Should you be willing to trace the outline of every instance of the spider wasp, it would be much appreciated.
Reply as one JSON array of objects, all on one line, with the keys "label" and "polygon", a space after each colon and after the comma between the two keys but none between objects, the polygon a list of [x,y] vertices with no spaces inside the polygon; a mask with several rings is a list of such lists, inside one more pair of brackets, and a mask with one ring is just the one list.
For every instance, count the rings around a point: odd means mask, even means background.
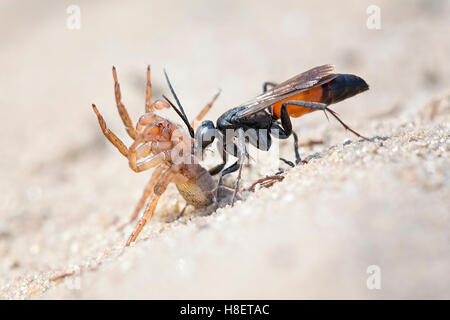
[{"label": "spider wasp", "polygon": [[[271,135],[281,139],[286,139],[292,134],[294,138],[295,164],[301,163],[301,159],[298,150],[298,135],[293,131],[290,117],[296,118],[312,112],[322,110],[328,118],[327,112],[333,116],[346,129],[365,140],[369,140],[353,130],[340,119],[335,111],[331,110],[328,106],[337,103],[369,89],[368,84],[360,77],[350,74],[335,74],[333,65],[328,64],[319,66],[295,76],[279,84],[269,82],[263,83],[263,93],[248,101],[223,113],[216,121],[216,125],[210,120],[203,120],[195,133],[185,114],[172,106],[187,125],[194,140],[194,154],[200,154],[217,138],[222,157],[222,163],[211,169],[209,174],[214,175],[220,173],[219,186],[224,176],[239,170],[238,176],[235,187],[235,196],[238,189],[244,159],[247,155],[246,141],[261,150],[268,151],[271,145]],[[235,163],[224,169],[228,153],[238,158]],[[166,79],[180,109],[182,108],[166,74]],[[289,165],[294,166],[293,162],[281,159]],[[206,113],[205,108],[200,114]],[[273,86],[269,91],[268,86]]]}]

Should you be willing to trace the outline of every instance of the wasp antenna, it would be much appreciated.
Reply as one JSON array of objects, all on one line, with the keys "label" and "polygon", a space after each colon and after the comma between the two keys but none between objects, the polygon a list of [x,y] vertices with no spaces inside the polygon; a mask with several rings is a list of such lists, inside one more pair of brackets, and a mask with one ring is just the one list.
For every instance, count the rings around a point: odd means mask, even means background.
[{"label": "wasp antenna", "polygon": [[[185,123],[187,126],[190,133],[193,138],[194,136],[194,131],[191,125],[190,124],[185,112],[175,92],[165,69],[163,69],[164,74],[170,90],[172,94],[175,99],[179,108],[178,112],[177,110],[173,104],[168,100],[169,103],[179,115]],[[167,101],[167,96],[166,99]]]},{"label": "wasp antenna", "polygon": [[184,114],[164,95],[162,95],[163,97],[181,118],[188,128],[190,134],[193,139],[194,137],[194,131],[188,120]]},{"label": "wasp antenna", "polygon": [[169,79],[167,73],[165,69],[163,69],[164,74],[170,90],[180,110],[186,119],[187,119],[187,117],[183,108],[177,96]]}]

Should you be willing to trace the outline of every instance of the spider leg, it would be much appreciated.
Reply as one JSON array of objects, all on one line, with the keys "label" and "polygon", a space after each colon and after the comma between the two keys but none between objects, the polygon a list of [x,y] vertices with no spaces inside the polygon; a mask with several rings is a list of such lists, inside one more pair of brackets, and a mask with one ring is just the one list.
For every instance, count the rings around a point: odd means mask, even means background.
[{"label": "spider leg", "polygon": [[166,121],[166,119],[154,113],[155,110],[159,110],[170,107],[168,103],[162,100],[157,100],[152,104],[147,107],[147,105],[146,104],[146,108],[149,112],[146,113],[140,117],[136,125],[136,131],[137,133],[141,133],[144,128],[149,124],[164,121]]},{"label": "spider leg", "polygon": [[136,160],[138,160],[146,157],[150,155],[150,153],[157,154],[161,152],[173,149],[173,143],[170,141],[155,141],[153,142],[149,142],[142,145],[137,148],[136,149]]},{"label": "spider leg", "polygon": [[[140,172],[158,166],[163,162],[170,159],[170,155],[173,145],[170,139],[170,135],[164,135],[163,131],[168,129],[158,125],[149,125],[144,132],[139,135],[130,147],[128,151],[128,155],[129,165],[132,170],[136,172]],[[153,156],[149,157],[142,161],[137,162],[137,160],[151,153],[154,152]],[[152,141],[156,138],[161,141]]]},{"label": "spider leg", "polygon": [[214,103],[217,99],[219,96],[221,92],[221,90],[219,90],[214,96],[210,102],[202,109],[194,120],[190,123],[194,130],[196,129],[195,123],[201,121],[203,118],[209,111],[212,107]]},{"label": "spider leg", "polygon": [[120,84],[119,86],[116,69],[113,65],[112,71],[114,80],[114,84],[115,98],[118,111],[128,134],[132,139],[135,139],[137,134],[134,128],[131,120],[127,111],[125,107],[121,101],[121,97]]},{"label": "spider leg", "polygon": [[129,160],[129,165],[132,170],[136,172],[141,172],[155,167],[159,165],[170,158],[170,151],[167,151],[161,152],[146,159],[138,163],[137,164],[136,156],[135,152],[132,153],[130,149]]},{"label": "spider leg", "polygon": [[147,70],[147,79],[146,90],[145,109],[146,113],[152,112],[152,106],[150,102],[151,102],[152,89],[150,73],[150,65],[148,65]]},{"label": "spider leg", "polygon": [[265,188],[269,188],[278,181],[278,182],[284,180],[285,177],[278,174],[274,175],[267,176],[258,180],[251,185],[247,190],[252,191],[250,192],[255,192],[256,188],[257,185],[261,185],[260,186]]},{"label": "spider leg", "polygon": [[157,204],[160,197],[165,191],[168,185],[174,178],[177,172],[177,169],[172,168],[164,172],[162,176],[158,182],[153,189],[153,194],[151,199],[146,208],[143,216],[140,220],[134,232],[130,236],[126,244],[127,247],[133,242],[134,242],[144,226],[147,222],[153,215]]},{"label": "spider leg", "polygon": [[145,204],[148,198],[152,195],[153,191],[154,188],[160,176],[163,171],[163,167],[161,166],[155,169],[149,182],[145,188],[143,192],[142,196],[136,207],[132,216],[130,220],[130,222],[132,222],[137,218],[139,213]]},{"label": "spider leg", "polygon": [[95,104],[91,104],[94,111],[97,116],[98,120],[99,123],[103,133],[108,140],[126,157],[128,157],[128,150],[127,148],[121,140],[111,131],[107,128],[106,123],[96,107]]}]

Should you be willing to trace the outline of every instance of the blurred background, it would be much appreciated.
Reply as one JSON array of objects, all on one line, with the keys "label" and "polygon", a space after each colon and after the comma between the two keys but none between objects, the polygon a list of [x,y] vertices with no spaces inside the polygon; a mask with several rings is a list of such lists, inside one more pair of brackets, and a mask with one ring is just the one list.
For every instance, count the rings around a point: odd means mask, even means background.
[{"label": "blurred background", "polygon": [[[50,275],[103,254],[103,249],[122,243],[125,235],[112,233],[110,225],[130,214],[149,175],[135,175],[128,167],[126,162],[102,136],[90,105],[95,102],[110,128],[129,145],[129,141],[115,107],[111,66],[117,67],[124,103],[134,121],[144,112],[145,70],[149,63],[152,68],[153,98],[168,92],[161,70],[166,69],[189,117],[193,117],[220,87],[222,94],[207,117],[214,120],[226,110],[260,93],[264,81],[280,82],[315,66],[328,63],[334,64],[337,72],[357,74],[369,82],[370,90],[335,107],[344,120],[368,136],[382,135],[372,123],[389,114],[394,122],[397,114],[420,108],[433,98],[448,92],[450,81],[450,39],[450,2],[445,0],[350,1],[199,1],[30,1],[22,2],[2,0],[0,15],[0,142],[2,147],[0,165],[0,298],[28,297],[58,285],[47,282]],[[354,137],[343,131],[335,121],[327,122],[321,114],[313,114],[293,122],[303,139],[326,139],[320,150]],[[238,287],[226,286],[210,297],[328,297],[312,283],[314,294],[275,285],[259,290],[242,292]],[[98,286],[90,291],[55,293],[55,297],[105,297]],[[368,9],[372,4],[379,8],[380,28],[373,28],[373,11]],[[205,290],[196,288],[182,297],[209,297]],[[162,297],[175,297],[175,287],[169,286]],[[161,297],[149,289],[145,294],[125,297]],[[361,297],[359,289],[341,297]],[[30,284],[27,279],[36,276],[40,279]],[[168,204],[173,212],[177,198]],[[162,114],[176,119],[170,110]],[[101,279],[107,288],[109,277]],[[303,156],[312,151],[302,149]]]}]

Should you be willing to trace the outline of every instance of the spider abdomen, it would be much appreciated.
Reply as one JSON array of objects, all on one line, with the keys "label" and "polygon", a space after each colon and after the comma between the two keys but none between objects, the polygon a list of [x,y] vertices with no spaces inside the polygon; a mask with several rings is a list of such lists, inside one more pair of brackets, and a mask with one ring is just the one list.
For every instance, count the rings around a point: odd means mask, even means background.
[{"label": "spider abdomen", "polygon": [[185,181],[176,182],[177,189],[189,205],[191,205],[197,208],[205,207],[211,204],[215,201],[215,191],[216,186],[215,182],[212,177],[208,172],[208,171],[201,166],[197,164],[190,164],[185,167],[183,174],[184,177],[190,177],[187,179],[182,179]]}]

